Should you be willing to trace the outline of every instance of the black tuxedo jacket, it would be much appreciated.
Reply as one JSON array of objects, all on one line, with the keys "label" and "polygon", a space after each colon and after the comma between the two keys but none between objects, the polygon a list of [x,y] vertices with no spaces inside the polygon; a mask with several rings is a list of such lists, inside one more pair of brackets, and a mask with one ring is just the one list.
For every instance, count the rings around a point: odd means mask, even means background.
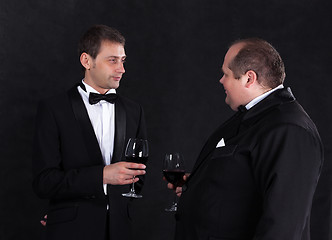
[{"label": "black tuxedo jacket", "polygon": [[[34,157],[33,161],[34,175],[33,187],[38,197],[50,199],[46,232],[46,239],[53,239],[105,240],[105,233],[107,229],[112,239],[131,239],[130,232],[131,200],[120,195],[129,191],[129,186],[108,186],[108,196],[105,196],[103,189],[103,171],[104,165],[101,152],[85,106],[76,86],[64,94],[42,101],[39,106],[36,121],[36,131],[34,145]],[[115,104],[115,129],[114,150],[112,163],[124,160],[124,153],[125,145],[130,137],[146,138],[146,130],[142,107],[124,97],[119,96]],[[105,228],[108,213],[109,211],[109,228]],[[106,211],[108,203],[110,210]]]},{"label": "black tuxedo jacket", "polygon": [[[230,239],[235,240],[305,240],[310,239],[309,231],[311,206],[314,193],[320,173],[323,160],[323,153],[321,140],[314,124],[292,95],[289,89],[277,90],[245,113],[241,122],[237,123],[238,116],[233,117],[219,128],[210,138],[203,148],[193,169],[192,173],[183,189],[177,215],[176,240],[218,240]],[[225,146],[216,148],[217,144],[221,138],[225,138]]]}]

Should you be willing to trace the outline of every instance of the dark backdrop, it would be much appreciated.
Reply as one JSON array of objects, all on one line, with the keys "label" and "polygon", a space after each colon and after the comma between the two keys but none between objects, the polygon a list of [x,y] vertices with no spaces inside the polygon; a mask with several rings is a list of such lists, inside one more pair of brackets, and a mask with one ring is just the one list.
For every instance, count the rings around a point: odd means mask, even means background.
[{"label": "dark backdrop", "polygon": [[151,151],[143,199],[136,201],[138,206],[135,219],[137,239],[172,239],[174,231],[174,216],[162,210],[172,201],[172,192],[167,189],[161,175],[161,162],[166,151],[179,151],[184,155],[189,172],[203,144],[214,129],[232,114],[224,102],[225,95],[219,82],[223,57],[229,43],[237,38],[257,36],[270,41],[279,51],[285,62],[287,75],[285,85],[292,87],[293,92],[317,125],[325,145],[326,159],[313,210],[313,239],[331,239],[331,232],[328,227],[331,223],[331,126],[331,41],[331,1],[293,0],[250,1],[246,0],[208,0],[204,1],[190,0],[120,0],[116,1],[60,0],[1,0],[0,5],[0,134],[1,139],[0,150],[0,239],[37,239],[44,232],[38,220],[47,210],[46,202],[37,198],[32,191],[31,152],[36,107],[38,100],[65,90],[81,79],[80,66],[76,51],[77,41],[88,27],[97,23],[107,24],[120,30],[127,39],[126,52],[128,56],[125,74],[118,91],[142,104],[146,113]]}]

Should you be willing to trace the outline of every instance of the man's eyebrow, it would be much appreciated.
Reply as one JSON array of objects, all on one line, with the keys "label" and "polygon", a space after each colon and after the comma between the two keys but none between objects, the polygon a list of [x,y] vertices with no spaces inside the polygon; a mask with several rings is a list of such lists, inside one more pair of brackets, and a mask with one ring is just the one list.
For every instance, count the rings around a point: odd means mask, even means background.
[{"label": "man's eyebrow", "polygon": [[120,58],[124,58],[128,57],[125,55],[123,56],[108,56],[104,57],[108,59],[109,58],[118,58],[116,59]]}]

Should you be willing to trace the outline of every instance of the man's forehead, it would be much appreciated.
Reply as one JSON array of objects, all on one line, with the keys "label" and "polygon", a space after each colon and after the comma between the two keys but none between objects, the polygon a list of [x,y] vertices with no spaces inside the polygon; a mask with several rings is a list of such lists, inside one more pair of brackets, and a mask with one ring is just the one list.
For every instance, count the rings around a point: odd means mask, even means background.
[{"label": "man's forehead", "polygon": [[107,55],[115,57],[125,57],[125,51],[124,46],[120,43],[113,42],[107,41],[103,41],[101,44],[100,50],[99,53],[103,53],[102,52]]},{"label": "man's forehead", "polygon": [[121,46],[123,49],[124,47],[125,46],[121,43],[113,41],[107,40],[102,40],[101,43],[101,45],[108,45],[117,46]]},{"label": "man's forehead", "polygon": [[222,67],[225,71],[226,69],[224,68],[228,68],[228,66],[229,64],[242,48],[244,45],[243,41],[235,44],[230,47],[225,55],[223,65]]},{"label": "man's forehead", "polygon": [[244,44],[245,43],[237,43],[233,45],[232,45],[227,52],[225,56],[225,60],[227,59],[229,61],[234,58],[237,54],[242,48]]},{"label": "man's forehead", "polygon": [[222,72],[225,72],[226,71],[226,67],[224,62],[221,67]]}]

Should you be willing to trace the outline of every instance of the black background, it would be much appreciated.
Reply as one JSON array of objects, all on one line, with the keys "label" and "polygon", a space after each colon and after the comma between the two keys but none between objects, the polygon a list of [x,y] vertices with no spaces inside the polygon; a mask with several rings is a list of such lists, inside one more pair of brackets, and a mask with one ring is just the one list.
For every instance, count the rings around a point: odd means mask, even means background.
[{"label": "black background", "polygon": [[1,0],[0,5],[0,134],[1,139],[0,150],[0,239],[37,239],[44,232],[38,220],[47,210],[47,202],[37,198],[32,191],[31,155],[35,113],[38,100],[65,90],[82,79],[79,61],[76,51],[78,39],[93,24],[105,24],[117,28],[126,38],[126,52],[127,56],[126,71],[118,91],[143,105],[145,110],[151,151],[143,199],[137,201],[137,210],[134,221],[137,239],[172,239],[174,228],[174,216],[162,210],[172,201],[173,195],[162,179],[161,165],[164,154],[169,151],[179,151],[184,155],[188,172],[192,167],[201,147],[211,132],[233,113],[224,102],[225,95],[219,80],[222,75],[220,70],[228,44],[237,38],[250,37],[261,37],[272,43],[280,53],[286,65],[286,86],[291,86],[294,94],[315,122],[320,132],[325,148],[326,160],[313,209],[313,239],[331,239],[332,233],[328,228],[331,224],[331,145],[332,141],[331,116],[331,44],[332,38],[331,1],[287,0],[255,1],[241,0],[224,1],[210,0],[120,0],[116,1],[60,0]]}]

